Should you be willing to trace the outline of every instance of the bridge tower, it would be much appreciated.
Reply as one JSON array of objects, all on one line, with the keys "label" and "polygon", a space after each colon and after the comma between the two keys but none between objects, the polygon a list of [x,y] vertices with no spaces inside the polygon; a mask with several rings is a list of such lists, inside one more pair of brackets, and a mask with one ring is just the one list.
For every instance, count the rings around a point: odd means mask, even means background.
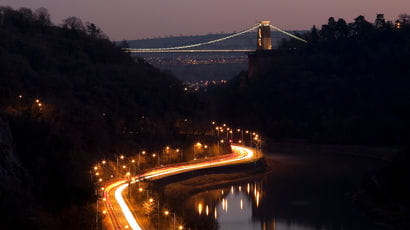
[{"label": "bridge tower", "polygon": [[270,21],[261,21],[257,33],[257,50],[271,50],[272,48],[272,42],[270,26]]}]

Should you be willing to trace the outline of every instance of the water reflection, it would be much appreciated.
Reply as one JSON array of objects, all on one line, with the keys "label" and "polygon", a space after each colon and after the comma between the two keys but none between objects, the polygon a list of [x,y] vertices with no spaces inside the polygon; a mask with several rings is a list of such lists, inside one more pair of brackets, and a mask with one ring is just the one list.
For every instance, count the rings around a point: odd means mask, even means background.
[{"label": "water reflection", "polygon": [[274,172],[252,181],[231,184],[220,187],[216,187],[194,195],[185,202],[185,213],[191,229],[199,229],[246,230],[254,229],[269,230],[378,230],[383,228],[373,224],[361,213],[354,206],[348,194],[356,189],[357,184],[364,173],[377,166],[364,159],[320,156],[315,158],[299,156],[298,158],[292,158],[286,161],[282,159],[283,165],[277,167]]},{"label": "water reflection", "polygon": [[[230,186],[225,188],[211,190],[198,194],[191,198],[192,203],[196,208],[198,217],[199,216],[203,222],[205,218],[212,218],[217,224],[217,229],[230,230],[247,230],[251,229],[272,230],[331,230],[354,229],[378,229],[372,227],[367,222],[363,223],[358,219],[349,217],[345,219],[333,216],[344,210],[337,206],[333,209],[329,210],[331,206],[322,205],[320,201],[288,199],[288,196],[282,196],[282,192],[277,193],[282,199],[275,197],[274,193],[270,185],[266,183],[266,179],[254,182]],[[313,213],[320,215],[318,220]],[[288,191],[288,193],[295,193],[295,191]],[[344,221],[352,221],[349,223],[344,223]],[[331,214],[329,218],[329,211]]]}]

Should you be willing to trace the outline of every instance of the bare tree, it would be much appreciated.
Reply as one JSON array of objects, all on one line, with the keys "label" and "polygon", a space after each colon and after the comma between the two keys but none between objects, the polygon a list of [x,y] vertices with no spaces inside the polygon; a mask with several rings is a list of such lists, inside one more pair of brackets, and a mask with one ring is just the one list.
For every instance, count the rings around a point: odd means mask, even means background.
[{"label": "bare tree", "polygon": [[86,31],[88,35],[94,38],[99,39],[106,39],[107,37],[102,31],[101,29],[97,27],[94,23],[87,22],[86,25]]},{"label": "bare tree", "polygon": [[51,23],[50,15],[47,9],[43,7],[39,7],[41,8],[36,9],[34,13],[35,19],[37,19],[37,21],[41,23],[41,25],[45,26],[49,26],[53,23]]},{"label": "bare tree", "polygon": [[82,20],[76,17],[69,17],[65,19],[64,18],[62,25],[62,27],[67,29],[79,31],[85,31],[85,28],[83,23]]}]

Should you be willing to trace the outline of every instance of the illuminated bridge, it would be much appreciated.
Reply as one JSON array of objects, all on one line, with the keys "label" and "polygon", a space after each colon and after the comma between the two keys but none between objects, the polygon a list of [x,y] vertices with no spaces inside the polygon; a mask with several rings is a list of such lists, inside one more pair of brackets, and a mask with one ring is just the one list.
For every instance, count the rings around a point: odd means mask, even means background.
[{"label": "illuminated bridge", "polygon": [[240,32],[229,35],[228,36],[213,40],[199,43],[180,46],[161,48],[125,48],[124,51],[132,53],[209,53],[216,52],[214,53],[231,52],[251,52],[256,50],[238,49],[192,49],[199,47],[217,43],[233,38],[252,31],[257,29],[257,50],[272,50],[271,29],[272,29],[302,42],[307,43],[307,41],[276,26],[270,24],[270,21],[262,21],[257,24],[251,27]]}]

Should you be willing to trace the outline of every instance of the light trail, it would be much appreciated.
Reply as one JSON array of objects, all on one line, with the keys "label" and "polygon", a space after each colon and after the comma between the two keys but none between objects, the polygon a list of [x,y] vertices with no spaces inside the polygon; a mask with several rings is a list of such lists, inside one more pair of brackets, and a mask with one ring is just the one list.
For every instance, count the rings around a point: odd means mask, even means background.
[{"label": "light trail", "polygon": [[115,192],[115,197],[117,201],[120,206],[123,213],[130,227],[134,230],[142,230],[142,229],[138,224],[132,213],[124,200],[123,196],[122,195],[123,190],[129,186],[127,185],[129,184],[125,183],[120,186],[119,186]]},{"label": "light trail", "polygon": [[[253,150],[249,148],[233,145],[232,146],[232,154],[225,155],[222,157],[198,163],[193,162],[182,165],[176,165],[152,170],[136,177],[140,178],[151,179],[156,179],[185,172],[206,168],[218,167],[220,166],[229,165],[246,162],[257,158]],[[128,187],[128,181],[122,178],[121,180],[114,182],[107,186],[104,191],[105,207],[106,207],[114,229],[125,229],[130,228],[134,230],[144,230],[138,223],[124,199],[122,195],[123,191]],[[110,198],[113,191],[116,203],[112,202]],[[118,208],[114,207],[118,205]],[[136,181],[131,182],[135,183]]]}]

